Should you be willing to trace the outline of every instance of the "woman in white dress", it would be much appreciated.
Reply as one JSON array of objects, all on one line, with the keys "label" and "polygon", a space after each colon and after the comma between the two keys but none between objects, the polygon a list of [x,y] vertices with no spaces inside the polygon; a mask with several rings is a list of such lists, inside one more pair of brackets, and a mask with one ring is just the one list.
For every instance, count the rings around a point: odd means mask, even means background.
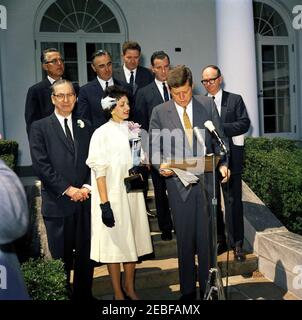
[{"label": "woman in white dress", "polygon": [[[126,298],[138,299],[134,286],[135,267],[139,256],[147,255],[153,251],[143,192],[127,193],[124,183],[124,178],[129,176],[128,171],[133,165],[129,139],[133,134],[129,128],[130,121],[125,121],[129,116],[130,107],[127,92],[116,86],[107,87],[102,103],[103,111],[108,115],[109,121],[97,129],[91,139],[88,158],[86,162],[91,169],[92,197],[91,238],[91,259],[107,264],[116,300],[122,300]],[[121,286],[121,263],[123,263],[124,275],[123,283]]]}]

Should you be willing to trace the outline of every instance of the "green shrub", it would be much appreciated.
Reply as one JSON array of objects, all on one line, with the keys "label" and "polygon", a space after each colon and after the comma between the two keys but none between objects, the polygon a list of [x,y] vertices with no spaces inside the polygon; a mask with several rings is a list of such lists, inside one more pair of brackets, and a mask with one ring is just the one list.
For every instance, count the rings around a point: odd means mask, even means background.
[{"label": "green shrub", "polygon": [[0,140],[0,159],[2,159],[11,169],[15,170],[17,164],[18,156],[18,144],[16,141],[4,140]]},{"label": "green shrub", "polygon": [[21,269],[23,273],[25,281],[30,297],[34,300],[64,300],[68,299],[67,295],[66,284],[66,275],[64,271],[64,263],[60,260],[46,260],[41,258],[35,259],[30,258],[29,260],[21,264]]},{"label": "green shrub", "polygon": [[295,233],[302,234],[302,165],[302,149],[299,149],[294,141],[279,138],[275,138],[271,140],[267,138],[246,138],[246,145],[245,164],[243,178],[251,188],[272,211],[288,229]]}]

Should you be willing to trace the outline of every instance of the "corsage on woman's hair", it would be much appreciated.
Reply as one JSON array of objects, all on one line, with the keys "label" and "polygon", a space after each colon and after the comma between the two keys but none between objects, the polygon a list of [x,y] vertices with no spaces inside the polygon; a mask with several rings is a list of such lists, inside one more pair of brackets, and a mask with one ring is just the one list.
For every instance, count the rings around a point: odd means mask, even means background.
[{"label": "corsage on woman's hair", "polygon": [[117,105],[117,99],[110,97],[111,96],[107,96],[101,100],[101,105],[104,111],[105,110],[109,110]]}]

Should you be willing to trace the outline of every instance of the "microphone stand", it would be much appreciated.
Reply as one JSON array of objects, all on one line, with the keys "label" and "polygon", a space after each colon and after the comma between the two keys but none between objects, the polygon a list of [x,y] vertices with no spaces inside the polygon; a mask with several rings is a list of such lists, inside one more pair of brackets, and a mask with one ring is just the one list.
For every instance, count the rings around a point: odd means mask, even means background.
[{"label": "microphone stand", "polygon": [[[226,300],[221,276],[221,274],[217,262],[217,216],[216,218],[217,210],[216,183],[216,157],[214,153],[212,156],[212,175],[213,191],[213,195],[211,203],[211,217],[212,239],[212,261],[213,265],[209,271],[208,279],[204,296],[204,300]],[[221,154],[225,154],[222,150]]]}]

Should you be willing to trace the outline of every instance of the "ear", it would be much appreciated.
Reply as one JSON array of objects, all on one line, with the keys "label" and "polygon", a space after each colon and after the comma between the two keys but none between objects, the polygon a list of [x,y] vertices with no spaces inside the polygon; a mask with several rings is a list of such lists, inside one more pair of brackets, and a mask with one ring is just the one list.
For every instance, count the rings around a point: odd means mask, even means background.
[{"label": "ear", "polygon": [[55,102],[54,97],[51,93],[51,99],[54,106],[55,104]]},{"label": "ear", "polygon": [[42,66],[43,70],[47,72],[48,68],[47,70],[47,64],[43,63]]},{"label": "ear", "polygon": [[96,71],[95,66],[91,63],[91,68],[92,68],[95,73]]}]

